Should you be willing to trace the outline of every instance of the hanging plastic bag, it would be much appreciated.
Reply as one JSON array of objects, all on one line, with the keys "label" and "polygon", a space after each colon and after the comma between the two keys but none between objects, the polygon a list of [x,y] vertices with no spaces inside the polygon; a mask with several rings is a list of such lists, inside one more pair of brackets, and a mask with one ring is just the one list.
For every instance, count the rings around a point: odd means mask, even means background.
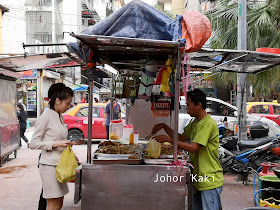
[{"label": "hanging plastic bag", "polygon": [[211,34],[211,24],[209,19],[204,15],[198,12],[194,11],[185,11],[183,15],[183,19],[181,23],[182,31],[182,38],[187,40],[186,41],[186,45],[184,48],[185,53],[195,52],[199,51],[208,39],[210,38]]},{"label": "hanging plastic bag", "polygon": [[76,169],[78,166],[78,164],[74,153],[71,147],[72,146],[67,146],[62,153],[58,164],[56,168],[56,176],[58,181],[62,183],[73,181],[75,179]]},{"label": "hanging plastic bag", "polygon": [[169,83],[170,74],[172,73],[172,68],[170,67],[172,64],[173,60],[170,58],[166,61],[165,65],[167,65],[168,66],[164,72],[163,70],[162,76],[160,90],[163,92],[170,92],[170,88],[168,83]]},{"label": "hanging plastic bag", "polygon": [[152,158],[156,159],[160,156],[161,152],[161,143],[158,142],[154,139],[150,139],[150,143],[148,145],[148,158]]},{"label": "hanging plastic bag", "polygon": [[27,127],[25,128],[29,128],[30,127],[30,123],[28,119],[26,122],[27,123]]}]

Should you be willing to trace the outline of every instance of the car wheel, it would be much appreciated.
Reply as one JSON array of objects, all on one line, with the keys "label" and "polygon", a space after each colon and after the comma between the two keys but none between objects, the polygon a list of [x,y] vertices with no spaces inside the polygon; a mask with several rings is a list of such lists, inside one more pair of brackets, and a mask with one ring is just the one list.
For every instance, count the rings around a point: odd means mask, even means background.
[{"label": "car wheel", "polygon": [[69,131],[68,134],[67,138],[68,140],[72,139],[76,139],[83,138],[83,134],[80,130],[76,129],[73,129]]}]

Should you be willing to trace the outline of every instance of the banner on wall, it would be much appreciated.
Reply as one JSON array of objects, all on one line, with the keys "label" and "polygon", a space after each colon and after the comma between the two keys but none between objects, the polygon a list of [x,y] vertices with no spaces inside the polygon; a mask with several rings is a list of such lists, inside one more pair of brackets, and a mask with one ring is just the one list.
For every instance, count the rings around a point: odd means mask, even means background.
[{"label": "banner on wall", "polygon": [[37,70],[35,69],[36,70],[31,70],[20,72],[18,73],[22,75],[22,78],[20,79],[37,79]]}]

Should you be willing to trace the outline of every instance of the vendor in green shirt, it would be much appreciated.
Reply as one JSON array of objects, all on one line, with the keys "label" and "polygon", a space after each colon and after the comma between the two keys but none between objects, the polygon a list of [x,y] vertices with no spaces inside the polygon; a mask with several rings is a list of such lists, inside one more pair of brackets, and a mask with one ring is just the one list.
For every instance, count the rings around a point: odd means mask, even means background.
[{"label": "vendor in green shirt", "polygon": [[[184,128],[184,133],[178,135],[179,142],[178,143],[178,147],[189,152],[190,160],[194,167],[193,172],[191,175],[191,180],[193,183],[196,190],[193,197],[193,209],[214,210],[218,210],[221,206],[221,202],[220,195],[222,191],[223,181],[223,171],[218,159],[219,135],[217,124],[210,116],[206,114],[206,96],[204,92],[198,89],[194,89],[193,91],[189,91],[187,94],[186,110],[190,116],[196,118]],[[173,143],[174,135],[174,131],[164,123],[161,123],[154,126],[152,131],[155,135],[159,130],[164,129],[168,136],[164,135],[159,135],[154,137],[157,141],[162,143],[165,142]],[[188,140],[191,143],[187,143]]]}]

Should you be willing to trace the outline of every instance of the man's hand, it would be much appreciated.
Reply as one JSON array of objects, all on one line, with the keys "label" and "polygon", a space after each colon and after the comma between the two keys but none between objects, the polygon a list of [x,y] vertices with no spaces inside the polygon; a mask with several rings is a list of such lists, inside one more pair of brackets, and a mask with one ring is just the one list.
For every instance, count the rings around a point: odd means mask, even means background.
[{"label": "man's hand", "polygon": [[103,128],[105,125],[105,120],[102,124]]},{"label": "man's hand", "polygon": [[173,143],[173,139],[171,137],[164,135],[160,135],[152,137],[157,141],[161,143],[167,142],[172,143]]},{"label": "man's hand", "polygon": [[154,126],[152,130],[152,134],[155,134],[166,126],[166,124],[164,123],[160,123],[155,125]]},{"label": "man's hand", "polygon": [[65,148],[69,145],[76,145],[76,143],[75,142],[71,142],[67,140],[62,140],[58,141],[54,141],[52,147],[55,148],[60,147]]}]

